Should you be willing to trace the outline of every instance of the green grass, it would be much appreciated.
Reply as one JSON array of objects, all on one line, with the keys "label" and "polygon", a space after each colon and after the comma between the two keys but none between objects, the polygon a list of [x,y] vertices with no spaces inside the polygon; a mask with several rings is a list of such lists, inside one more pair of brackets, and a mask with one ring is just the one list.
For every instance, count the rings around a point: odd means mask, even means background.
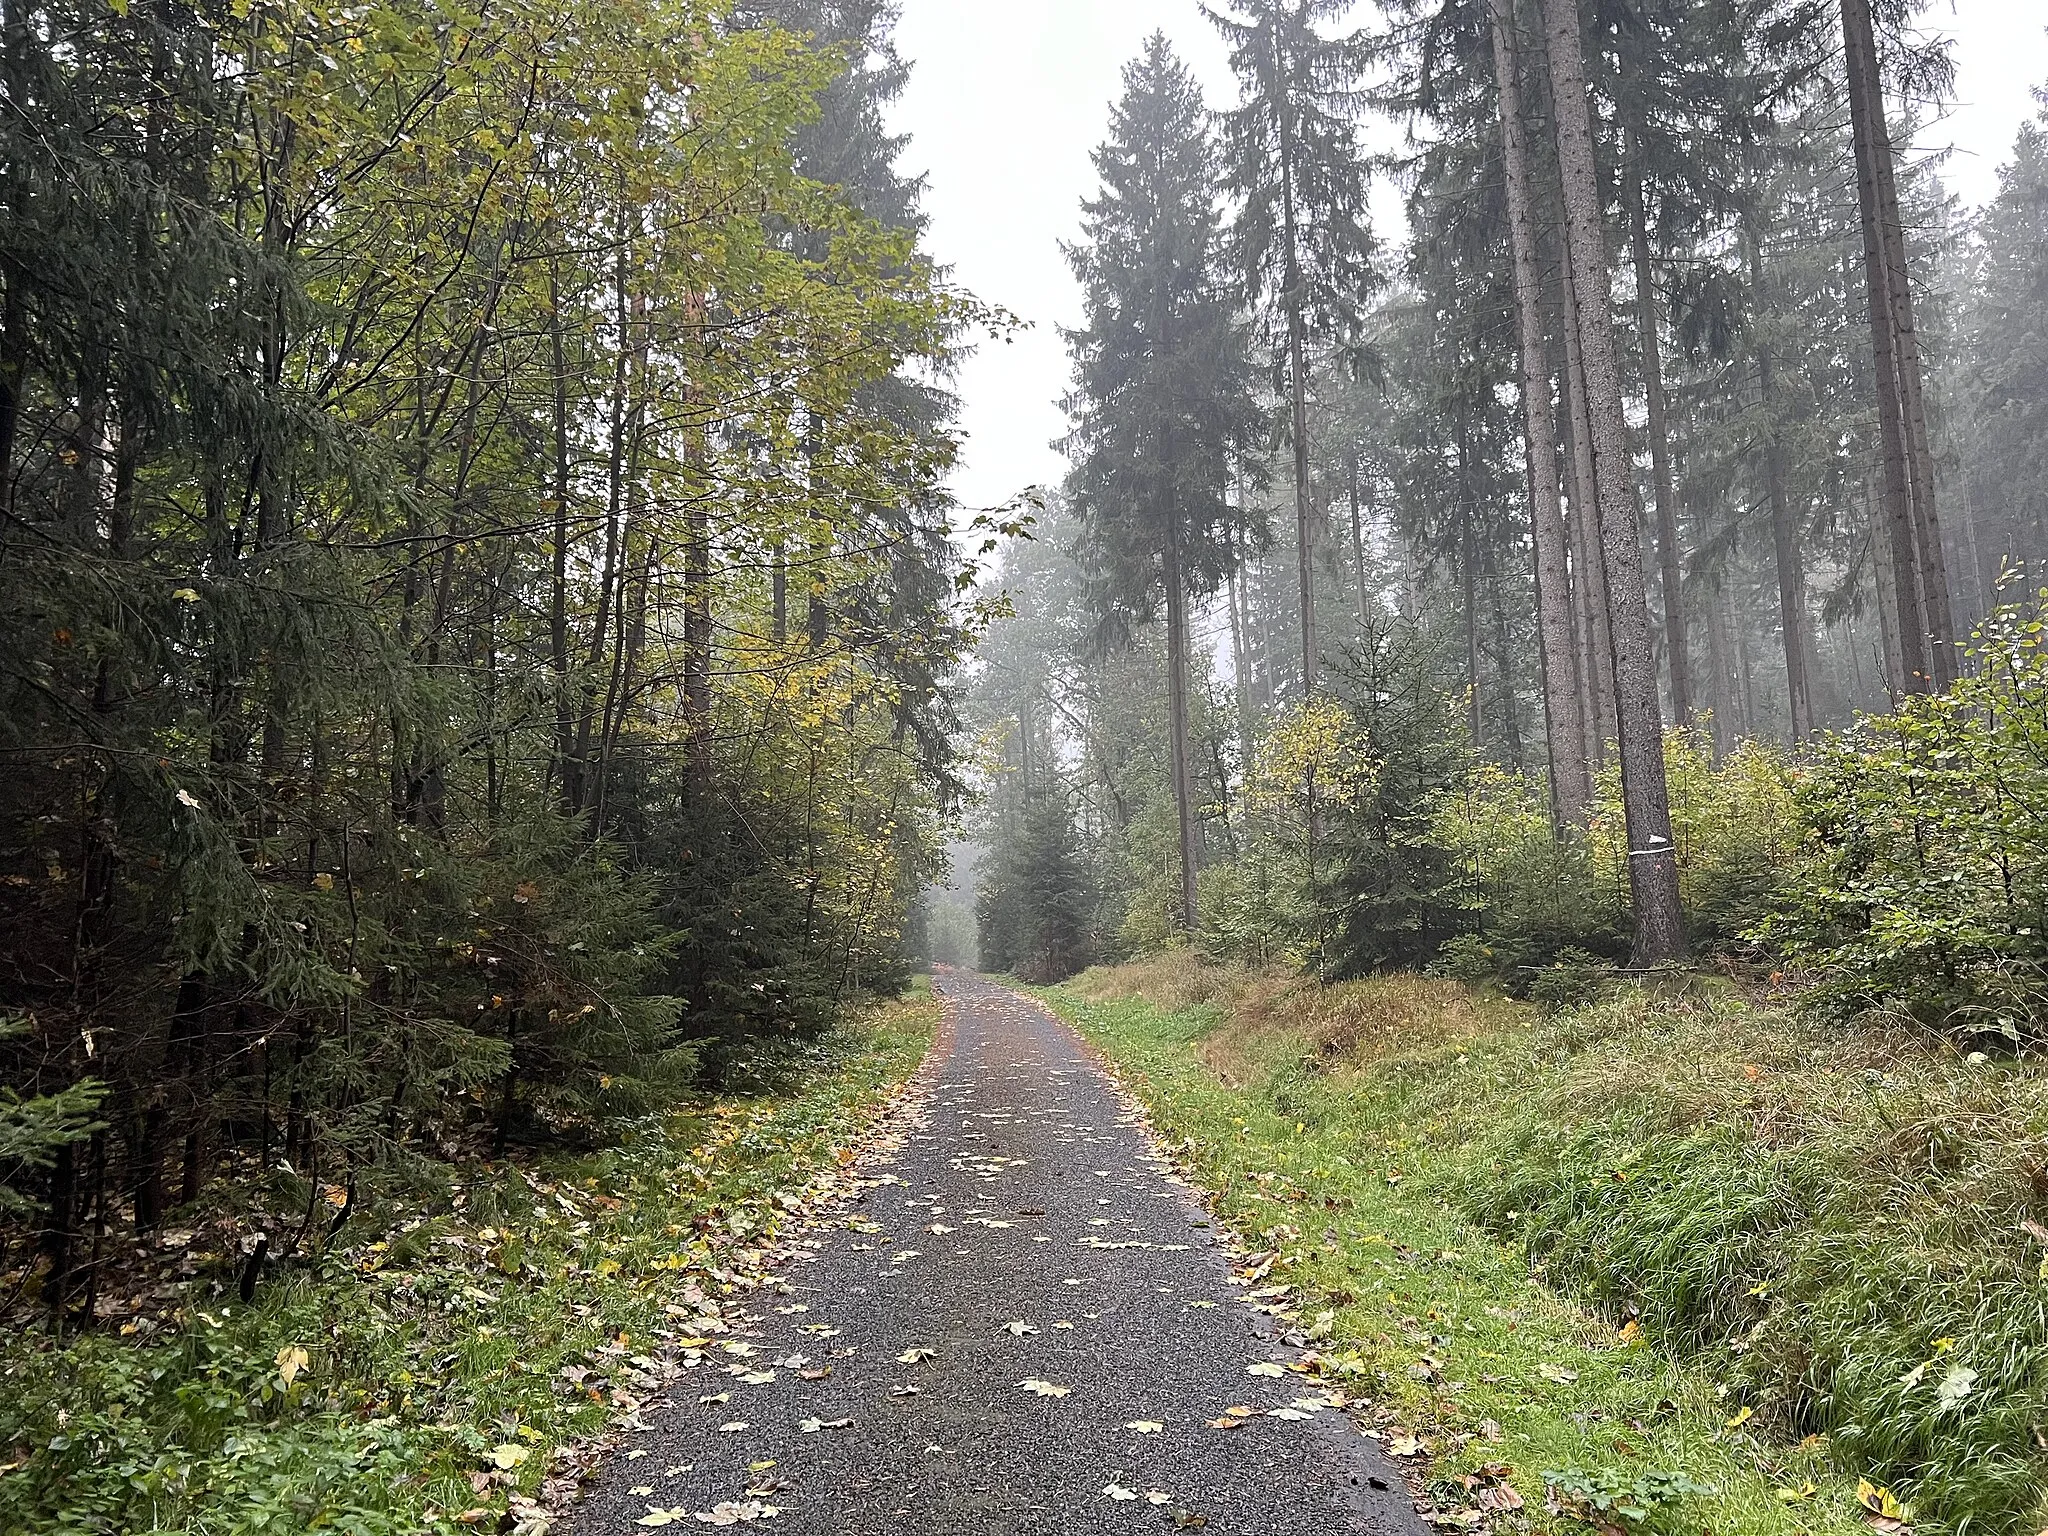
[{"label": "green grass", "polygon": [[716,1330],[718,1303],[744,1286],[749,1252],[802,1210],[805,1191],[828,1181],[891,1090],[916,1069],[939,1015],[928,990],[876,1013],[816,1050],[783,1094],[749,1099],[706,1099],[644,1124],[603,1152],[520,1167],[506,1162],[455,1169],[433,1203],[348,1225],[317,1266],[270,1283],[244,1308],[227,1269],[197,1279],[163,1330],[141,1341],[104,1331],[57,1345],[44,1333],[17,1333],[0,1344],[0,1531],[37,1533],[178,1531],[196,1536],[282,1536],[315,1531],[377,1536],[499,1528],[500,1512],[533,1515],[525,1500],[589,1438],[627,1414],[689,1338]]},{"label": "green grass", "polygon": [[1882,1030],[1845,1031],[1753,1009],[1711,988],[1661,1000],[1638,994],[1554,1018],[1415,977],[1332,987],[1197,974],[1156,965],[1053,990],[1048,999],[1108,1052],[1246,1244],[1278,1253],[1274,1277],[1298,1285],[1303,1319],[1327,1312],[1327,1354],[1434,1447],[1439,1496],[1456,1504],[1462,1475],[1505,1462],[1530,1511],[1542,1510],[1546,1476],[1581,1495],[1667,1473],[1717,1491],[1675,1495],[1641,1521],[1740,1533],[1824,1533],[1860,1525],[1859,1478],[1896,1490],[1923,1529],[2029,1533],[2043,1526],[2048,1414],[2048,1267],[2021,1222],[2044,1220],[2048,1074],[1974,1062]]}]

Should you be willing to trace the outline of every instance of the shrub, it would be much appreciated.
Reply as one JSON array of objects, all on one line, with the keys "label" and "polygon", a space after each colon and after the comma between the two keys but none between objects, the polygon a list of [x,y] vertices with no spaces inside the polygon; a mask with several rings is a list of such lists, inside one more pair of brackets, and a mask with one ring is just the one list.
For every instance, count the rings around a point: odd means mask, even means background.
[{"label": "shrub", "polygon": [[1798,778],[1793,803],[1806,833],[1806,867],[1755,932],[1819,978],[1818,995],[1846,1008],[1895,1005],[1923,1022],[1961,1034],[2002,1038],[2013,1045],[2038,1044],[2048,1017],[2048,740],[2048,662],[2041,621],[2008,607],[1990,617],[1974,638],[1971,674],[1943,694],[1907,699],[1893,715],[1861,719],[1853,730],[1822,743],[1810,768]]}]

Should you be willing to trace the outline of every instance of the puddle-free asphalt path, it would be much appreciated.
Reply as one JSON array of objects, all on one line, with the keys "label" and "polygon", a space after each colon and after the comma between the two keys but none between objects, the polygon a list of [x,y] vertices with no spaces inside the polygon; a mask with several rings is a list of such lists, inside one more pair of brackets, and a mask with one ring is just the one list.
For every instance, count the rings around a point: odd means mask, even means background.
[{"label": "puddle-free asphalt path", "polygon": [[928,1068],[929,1091],[897,1155],[867,1172],[877,1181],[747,1308],[756,1322],[717,1342],[607,1463],[570,1523],[575,1536],[636,1536],[650,1516],[697,1529],[699,1512],[788,1533],[1128,1532],[1185,1529],[1264,1536],[1360,1531],[1409,1536],[1425,1530],[1396,1471],[1310,1378],[1249,1369],[1294,1357],[1229,1282],[1228,1253],[1110,1084],[1070,1033],[1035,1003],[970,975],[941,976],[955,1037],[950,1052]]}]

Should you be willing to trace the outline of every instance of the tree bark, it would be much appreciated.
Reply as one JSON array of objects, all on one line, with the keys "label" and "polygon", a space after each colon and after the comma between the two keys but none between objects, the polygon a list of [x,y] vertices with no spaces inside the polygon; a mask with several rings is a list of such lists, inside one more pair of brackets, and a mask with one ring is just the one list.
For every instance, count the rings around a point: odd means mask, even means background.
[{"label": "tree bark", "polygon": [[1689,950],[1680,900],[1676,851],[1671,834],[1662,727],[1639,534],[1639,510],[1622,401],[1619,364],[1607,298],[1611,281],[1576,0],[1545,0],[1546,28],[1569,263],[1581,302],[1577,307],[1606,573],[1616,682],[1616,708],[1635,933],[1634,962],[1640,968],[1685,958]]},{"label": "tree bark", "polygon": [[1647,225],[1647,205],[1640,174],[1634,171],[1623,181],[1629,219],[1652,470],[1652,483],[1665,618],[1665,645],[1674,716],[1680,724],[1690,725],[1695,715],[1688,649],[1688,628],[1682,577],[1682,557],[1676,513],[1676,495],[1670,453],[1669,411],[1663,372],[1658,312]]},{"label": "tree bark", "polygon": [[1923,582],[1913,506],[1913,479],[1900,381],[1900,366],[1879,160],[1889,160],[1890,146],[1883,124],[1882,101],[1869,0],[1842,0],[1842,20],[1875,375],[1884,483],[1883,530],[1891,572],[1892,609],[1895,614],[1899,657],[1893,685],[1900,692],[1926,692],[1933,683],[1928,618],[1922,596]]},{"label": "tree bark", "polygon": [[[1306,322],[1303,312],[1302,287],[1293,166],[1293,143],[1284,106],[1280,123],[1280,155],[1287,337],[1296,521],[1303,688],[1302,697],[1308,700],[1316,691],[1318,663],[1313,562],[1313,521],[1310,497],[1308,423],[1306,404]],[[1282,79],[1287,78],[1283,60],[1275,59]],[[1278,28],[1274,30],[1274,49],[1279,50]]]},{"label": "tree bark", "polygon": [[1362,524],[1360,466],[1355,453],[1348,460],[1350,517],[1353,536],[1357,588],[1358,619],[1362,636],[1370,627],[1367,564]]},{"label": "tree bark", "polygon": [[1171,774],[1176,807],[1179,851],[1179,915],[1184,932],[1191,934],[1198,928],[1196,829],[1189,759],[1187,692],[1187,614],[1177,515],[1168,517],[1163,567],[1167,606]]},{"label": "tree bark", "polygon": [[[1897,371],[1910,500],[1912,506],[1923,619],[1928,631],[1930,669],[1934,687],[1943,689],[1955,681],[1959,671],[1951,591],[1935,489],[1935,472],[1924,395],[1924,363],[1917,331],[1901,209],[1896,183],[1896,158],[1889,131],[1881,73],[1876,62],[1874,41],[1862,74],[1867,93],[1871,152]],[[1869,36],[1869,0],[1852,0],[1861,9],[1860,32]]]},{"label": "tree bark", "polygon": [[1560,825],[1584,825],[1590,817],[1592,790],[1572,611],[1568,542],[1559,490],[1556,425],[1544,333],[1544,317],[1530,156],[1515,43],[1513,0],[1491,0],[1493,57],[1499,92],[1508,211],[1520,334],[1526,460],[1529,488],[1544,692],[1546,736],[1554,801]]},{"label": "tree bark", "polygon": [[[1775,368],[1771,337],[1766,330],[1755,337],[1763,444],[1763,466],[1771,514],[1792,739],[1801,743],[1812,735],[1813,721],[1807,660],[1805,575],[1796,520],[1786,490],[1778,428]],[[1767,281],[1758,236],[1752,231],[1748,238],[1751,286],[1759,313],[1768,314]]]},{"label": "tree bark", "polygon": [[1577,550],[1576,587],[1580,611],[1583,680],[1592,762],[1599,767],[1606,763],[1608,742],[1613,738],[1614,687],[1605,562],[1600,533],[1590,426],[1582,364],[1574,287],[1567,270],[1562,278],[1565,349],[1565,393],[1568,410],[1567,443],[1571,474],[1571,501]]}]

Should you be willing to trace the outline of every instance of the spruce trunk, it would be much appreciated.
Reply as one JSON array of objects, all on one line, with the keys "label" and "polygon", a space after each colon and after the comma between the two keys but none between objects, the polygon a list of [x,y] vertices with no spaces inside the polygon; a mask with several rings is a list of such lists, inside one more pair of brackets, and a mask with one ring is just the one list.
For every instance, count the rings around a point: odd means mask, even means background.
[{"label": "spruce trunk", "polygon": [[1928,692],[1932,675],[1920,558],[1915,534],[1911,472],[1907,461],[1908,441],[1900,389],[1898,353],[1878,160],[1891,152],[1882,125],[1882,101],[1868,0],[1842,0],[1842,19],[1873,354],[1884,488],[1882,526],[1890,572],[1889,587],[1899,653],[1894,688],[1901,692]]},{"label": "spruce trunk", "polygon": [[1638,527],[1639,509],[1623,408],[1618,357],[1607,297],[1611,281],[1576,0],[1545,0],[1546,28],[1569,266],[1580,301],[1576,307],[1591,434],[1614,658],[1617,721],[1635,929],[1634,962],[1638,968],[1684,959],[1688,952],[1668,803],[1662,726]]},{"label": "spruce trunk", "polygon": [[1648,235],[1646,198],[1639,175],[1632,174],[1625,182],[1630,227],[1649,444],[1652,462],[1652,483],[1665,620],[1665,641],[1673,713],[1679,723],[1690,725],[1695,715],[1691,679],[1674,477],[1671,463],[1668,403],[1663,374],[1659,322]]},{"label": "spruce trunk", "polygon": [[1502,125],[1508,211],[1520,333],[1526,464],[1528,473],[1544,690],[1546,735],[1556,813],[1561,824],[1584,825],[1590,816],[1592,793],[1572,610],[1568,544],[1560,495],[1556,449],[1557,433],[1546,354],[1539,258],[1527,134],[1513,34],[1513,0],[1492,0],[1492,37]]},{"label": "spruce trunk", "polygon": [[1168,518],[1163,568],[1167,607],[1171,775],[1176,806],[1179,856],[1179,916],[1184,932],[1192,934],[1198,926],[1196,862],[1196,830],[1189,759],[1187,692],[1187,627],[1186,598],[1179,545],[1178,516]]}]

